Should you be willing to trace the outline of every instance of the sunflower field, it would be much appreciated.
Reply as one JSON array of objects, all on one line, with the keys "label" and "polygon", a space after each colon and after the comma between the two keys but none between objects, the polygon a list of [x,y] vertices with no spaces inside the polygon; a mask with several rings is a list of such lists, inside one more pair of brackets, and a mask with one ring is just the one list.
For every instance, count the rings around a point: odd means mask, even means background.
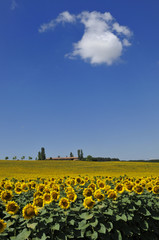
[{"label": "sunflower field", "polygon": [[88,176],[66,177],[27,179],[10,179],[5,178],[0,181],[0,240],[22,240],[77,239],[114,239],[133,240],[138,239],[159,240],[159,177],[143,177],[137,178],[124,175],[119,177],[99,176],[90,177]]}]

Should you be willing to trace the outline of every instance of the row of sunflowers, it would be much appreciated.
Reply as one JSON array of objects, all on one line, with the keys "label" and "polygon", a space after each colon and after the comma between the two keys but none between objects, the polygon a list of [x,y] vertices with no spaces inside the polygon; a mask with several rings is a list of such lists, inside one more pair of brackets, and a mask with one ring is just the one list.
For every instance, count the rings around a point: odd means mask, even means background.
[{"label": "row of sunflowers", "polygon": [[0,239],[8,240],[36,240],[40,239],[44,240],[51,239],[126,239],[159,239],[159,177],[148,177],[136,178],[125,176],[117,177],[102,176],[86,177],[77,176],[76,178],[67,176],[62,178],[53,178],[46,179],[42,178],[32,179],[3,179],[0,183]]}]

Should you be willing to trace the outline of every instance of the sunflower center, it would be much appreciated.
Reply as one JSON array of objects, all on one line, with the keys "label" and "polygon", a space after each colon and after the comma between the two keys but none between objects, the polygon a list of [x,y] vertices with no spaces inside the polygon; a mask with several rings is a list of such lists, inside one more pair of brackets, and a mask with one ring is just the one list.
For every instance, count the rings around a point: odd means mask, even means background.
[{"label": "sunflower center", "polygon": [[68,206],[68,202],[67,201],[63,201],[62,204],[65,208],[66,207]]},{"label": "sunflower center", "polygon": [[8,210],[13,212],[17,209],[16,208],[15,204],[11,204],[8,206]]},{"label": "sunflower center", "polygon": [[94,203],[91,199],[87,199],[86,202],[85,202],[88,207],[92,207],[94,204]]},{"label": "sunflower center", "polygon": [[35,214],[35,212],[33,208],[32,207],[28,207],[25,212],[26,216],[34,216]]},{"label": "sunflower center", "polygon": [[5,200],[9,200],[11,196],[10,193],[4,193],[3,197]]}]

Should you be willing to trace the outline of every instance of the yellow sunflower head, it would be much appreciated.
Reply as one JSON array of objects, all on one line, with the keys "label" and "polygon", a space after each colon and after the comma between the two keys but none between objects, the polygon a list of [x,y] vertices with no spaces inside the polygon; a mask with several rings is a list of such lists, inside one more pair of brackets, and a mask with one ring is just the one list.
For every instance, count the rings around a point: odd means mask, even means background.
[{"label": "yellow sunflower head", "polygon": [[7,227],[7,223],[5,223],[3,219],[0,218],[0,233],[4,232],[5,228]]},{"label": "yellow sunflower head", "polygon": [[91,188],[85,188],[83,192],[83,196],[85,197],[89,197],[93,195],[93,189]]},{"label": "yellow sunflower head", "polygon": [[99,201],[105,200],[103,199],[105,198],[104,193],[103,195],[100,189],[96,190],[94,193],[94,197]]},{"label": "yellow sunflower head", "polygon": [[30,204],[28,204],[24,207],[22,211],[24,219],[30,219],[36,216],[38,213],[37,207],[29,203]]},{"label": "yellow sunflower head", "polygon": [[33,203],[33,205],[40,208],[44,206],[44,204],[43,197],[37,196],[39,197],[34,198]]},{"label": "yellow sunflower head", "polygon": [[96,189],[96,184],[92,183],[90,184],[89,184],[88,188],[94,189],[92,190],[95,191]]},{"label": "yellow sunflower head", "polygon": [[109,190],[108,193],[108,198],[115,200],[117,199],[117,192],[114,190]]},{"label": "yellow sunflower head", "polygon": [[133,187],[133,191],[138,194],[142,194],[144,190],[143,186],[138,184]]},{"label": "yellow sunflower head", "polygon": [[105,183],[103,181],[99,181],[98,185],[100,189],[104,189],[105,187]]},{"label": "yellow sunflower head", "polygon": [[116,185],[115,189],[119,194],[120,192],[120,194],[124,192],[125,188],[124,190],[124,185],[120,183]]},{"label": "yellow sunflower head", "polygon": [[81,177],[78,177],[75,179],[76,185],[81,183],[82,179]]},{"label": "yellow sunflower head", "polygon": [[105,185],[104,191],[106,192],[110,190],[111,186],[109,185]]},{"label": "yellow sunflower head", "polygon": [[87,197],[84,199],[83,206],[88,209],[94,208],[93,207],[95,203],[95,201],[91,198],[93,197]]},{"label": "yellow sunflower head", "polygon": [[53,202],[54,201],[57,201],[59,198],[60,194],[56,191],[52,191],[51,193]]},{"label": "yellow sunflower head", "polygon": [[1,192],[1,197],[2,201],[6,202],[11,200],[13,196],[12,191],[6,190]]},{"label": "yellow sunflower head", "polygon": [[125,183],[125,190],[129,192],[132,192],[133,190],[134,184],[132,182],[129,182]]},{"label": "yellow sunflower head", "polygon": [[52,197],[50,193],[45,193],[43,196],[44,204],[50,204],[52,201]]},{"label": "yellow sunflower head", "polygon": [[7,190],[12,190],[13,188],[13,186],[11,182],[10,181],[6,181],[4,185],[4,188]]},{"label": "yellow sunflower head", "polygon": [[147,184],[146,187],[147,191],[152,192],[153,186],[151,183]]},{"label": "yellow sunflower head", "polygon": [[27,183],[23,183],[21,187],[23,192],[27,192],[29,189],[28,184]]},{"label": "yellow sunflower head", "polygon": [[9,201],[6,206],[6,211],[10,214],[16,214],[19,208],[18,204],[17,203],[13,201]]},{"label": "yellow sunflower head", "polygon": [[77,197],[78,196],[74,193],[69,193],[68,192],[67,197],[69,200],[69,201],[74,202],[76,201]]},{"label": "yellow sunflower head", "polygon": [[66,198],[61,198],[59,204],[59,206],[63,209],[68,209],[70,205],[70,203],[68,199]]},{"label": "yellow sunflower head", "polygon": [[22,188],[21,187],[17,187],[14,189],[15,193],[20,194],[22,193]]},{"label": "yellow sunflower head", "polygon": [[155,185],[157,186],[154,186],[152,190],[154,194],[159,194],[159,185]]},{"label": "yellow sunflower head", "polygon": [[45,189],[45,185],[43,184],[39,184],[37,187],[38,191],[42,193]]}]

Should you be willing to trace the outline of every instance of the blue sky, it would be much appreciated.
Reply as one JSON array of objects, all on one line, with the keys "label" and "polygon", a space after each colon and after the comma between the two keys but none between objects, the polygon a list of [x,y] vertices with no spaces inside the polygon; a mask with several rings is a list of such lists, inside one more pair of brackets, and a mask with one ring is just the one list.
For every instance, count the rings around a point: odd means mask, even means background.
[{"label": "blue sky", "polygon": [[83,149],[84,155],[111,157],[117,157],[123,160],[130,159],[142,159],[159,158],[159,34],[159,4],[158,0],[148,1],[106,0],[92,1],[38,0],[31,1],[23,0],[6,0],[0,2],[0,87],[1,91],[0,98],[0,110],[1,114],[0,127],[0,160],[7,156],[11,157],[31,156],[35,158],[41,147],[45,147],[47,157],[68,156],[71,151],[77,156],[77,149]]}]

